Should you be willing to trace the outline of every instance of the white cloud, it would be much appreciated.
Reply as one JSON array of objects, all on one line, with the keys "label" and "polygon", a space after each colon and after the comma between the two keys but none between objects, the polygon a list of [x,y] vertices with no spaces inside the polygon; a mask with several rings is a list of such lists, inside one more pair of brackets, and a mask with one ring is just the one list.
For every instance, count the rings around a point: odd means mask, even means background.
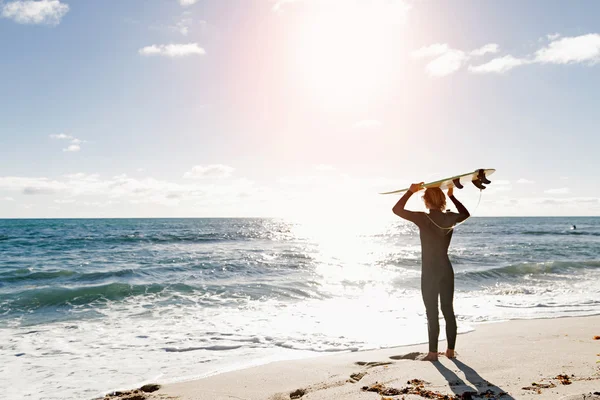
[{"label": "white cloud", "polygon": [[[550,43],[546,46],[538,50],[532,55],[520,58],[509,55],[498,57],[479,65],[469,65],[468,70],[473,73],[483,74],[488,73],[505,73],[517,67],[529,64],[557,64],[586,63],[590,65],[600,62],[600,34],[591,33],[574,37],[562,37],[558,34],[551,34],[546,36]],[[426,65],[426,69],[429,75],[439,77],[449,75],[459,70],[471,58],[497,53],[499,49],[498,45],[494,43],[487,44],[471,52],[467,52],[450,48],[447,44],[436,43],[422,48],[413,52],[412,56],[416,58],[436,57]]]},{"label": "white cloud", "polygon": [[499,45],[494,43],[490,43],[485,45],[478,49],[471,51],[470,55],[475,56],[482,56],[486,54],[491,53],[493,54],[498,52],[499,50]]},{"label": "white cloud", "polygon": [[97,174],[76,173],[75,173],[73,174],[67,174],[63,176],[65,177],[72,180],[81,179],[92,179],[94,180],[99,178],[99,175]]},{"label": "white cloud", "polygon": [[567,194],[570,192],[569,188],[563,187],[565,188],[549,189],[544,191],[544,193],[551,194]]},{"label": "white cloud", "polygon": [[185,173],[183,177],[187,179],[193,179],[216,178],[225,178],[230,177],[235,169],[232,167],[220,164],[212,164],[214,165],[202,166],[195,166],[189,171]]},{"label": "white cloud", "polygon": [[449,75],[455,72],[460,69],[463,64],[467,59],[467,55],[463,51],[457,50],[450,50],[445,53],[437,58],[428,63],[426,67],[427,72],[432,76],[440,77]]},{"label": "white cloud", "polygon": [[511,183],[510,181],[506,180],[494,180],[493,183],[495,185],[510,185]]},{"label": "white cloud", "polygon": [[496,58],[486,63],[481,65],[475,66],[470,65],[468,68],[469,71],[475,73],[503,73],[508,71],[518,66],[524,65],[528,62],[523,59],[519,59],[514,57],[510,55],[507,55],[502,57]]},{"label": "white cloud", "polygon": [[25,187],[22,192],[23,194],[28,195],[47,195],[55,193],[54,189],[50,187]]},{"label": "white cloud", "polygon": [[562,64],[585,63],[592,65],[600,62],[600,34],[591,33],[574,37],[565,37],[561,38],[559,34],[551,34],[546,36],[550,42],[547,46],[537,50],[534,54],[523,58],[517,58],[511,55],[496,58],[484,64],[476,66],[469,66],[469,71],[475,73],[504,73],[514,68],[528,64]]},{"label": "white cloud", "polygon": [[71,143],[68,147],[64,148],[63,149],[64,152],[77,152],[81,150],[81,148],[80,144],[85,143],[85,141],[72,136],[63,133],[59,134],[53,134],[49,135],[51,139],[62,140],[67,140]]},{"label": "white cloud", "polygon": [[46,195],[58,195],[62,196],[54,202],[60,204],[66,204],[79,200],[88,201],[90,196],[94,197],[93,201],[108,200],[113,201],[122,201],[135,204],[146,203],[156,203],[166,205],[172,205],[184,200],[202,199],[209,194],[217,200],[221,196],[237,195],[241,192],[248,193],[254,193],[254,183],[246,179],[229,180],[220,185],[210,181],[202,184],[194,182],[186,184],[182,184],[150,178],[138,179],[129,177],[124,174],[105,179],[96,174],[77,173],[64,176],[58,179],[27,177],[0,177],[0,190],[19,192],[27,196]]},{"label": "white cloud", "polygon": [[151,55],[156,55],[161,54],[161,50],[158,46],[154,45],[150,46],[146,46],[143,48],[139,50],[139,54],[146,55],[146,56]]},{"label": "white cloud", "polygon": [[65,152],[77,152],[81,150],[81,147],[77,144],[72,144],[62,150]]},{"label": "white cloud", "polygon": [[146,56],[150,56],[157,55],[170,57],[174,58],[177,57],[181,57],[193,55],[202,55],[206,54],[205,50],[196,43],[189,43],[187,44],[179,44],[157,45],[153,45],[144,47],[139,50],[139,54]]},{"label": "white cloud", "polygon": [[527,201],[531,203],[538,204],[558,205],[556,204],[564,205],[569,205],[577,207],[582,206],[586,206],[600,204],[600,198],[588,197],[574,197],[572,198],[538,198],[528,199]]},{"label": "white cloud", "polygon": [[535,183],[534,181],[523,178],[519,178],[521,179],[517,180],[517,183],[522,184],[531,184]]},{"label": "white cloud", "polygon": [[50,138],[62,140],[68,139],[70,140],[74,139],[73,137],[65,134],[60,133],[62,134],[52,134],[51,133]]},{"label": "white cloud", "polygon": [[10,197],[3,197],[2,200],[5,201],[14,201],[14,198]]},{"label": "white cloud", "polygon": [[[119,175],[113,177],[82,173],[77,173],[54,178],[36,177],[13,177],[0,175],[0,204],[6,204],[0,210],[0,217],[101,217],[162,216],[166,217],[181,216],[226,216],[237,217],[283,216],[289,213],[288,205],[280,201],[284,194],[274,191],[267,187],[262,187],[247,179],[239,178],[232,178],[224,180],[196,180],[176,181]],[[9,209],[10,203],[2,201],[2,196],[11,196],[18,200],[18,210]],[[59,207],[60,212],[45,213],[50,206]],[[31,203],[33,212],[25,212],[22,208],[27,203]],[[238,203],[242,198],[245,206],[240,208]],[[104,207],[101,212],[96,206]]]},{"label": "white cloud", "polygon": [[578,63],[585,62],[594,63],[600,61],[600,34],[588,34],[575,37],[567,37],[555,40],[545,47],[535,52],[535,61],[541,63],[565,64],[572,63]]},{"label": "white cloud", "polygon": [[179,4],[185,7],[190,6],[198,2],[200,0],[178,0]]},{"label": "white cloud", "polygon": [[370,119],[372,120],[364,120],[357,122],[354,126],[355,128],[362,129],[374,129],[378,128],[382,126],[382,122],[378,120]]},{"label": "white cloud", "polygon": [[470,52],[466,52],[461,50],[453,49],[448,45],[444,43],[438,43],[423,47],[413,52],[412,55],[415,58],[435,58],[426,65],[426,70],[430,76],[441,77],[449,75],[459,70],[472,57],[482,56],[489,53],[495,53],[499,50],[499,46],[494,43],[487,44]]},{"label": "white cloud", "polygon": [[175,26],[175,30],[176,30],[180,33],[185,36],[187,36],[189,32],[189,24],[182,20]]},{"label": "white cloud", "polygon": [[[189,33],[191,28],[195,21],[191,17],[191,11],[184,11],[178,21],[175,24],[168,27],[171,31],[177,32],[186,37]],[[201,20],[203,21],[199,21],[199,24],[204,25],[206,24],[206,21]]]},{"label": "white cloud", "polygon": [[34,24],[57,25],[61,22],[61,19],[69,12],[69,6],[57,0],[41,0],[37,1],[27,0],[22,1],[15,1],[7,3],[2,6],[2,17],[11,19],[20,24]]},{"label": "white cloud", "polygon": [[51,180],[47,178],[9,177],[0,177],[0,189],[16,191],[19,191],[23,194],[30,195],[45,194],[49,194],[66,189],[67,187],[65,184],[55,180]]}]

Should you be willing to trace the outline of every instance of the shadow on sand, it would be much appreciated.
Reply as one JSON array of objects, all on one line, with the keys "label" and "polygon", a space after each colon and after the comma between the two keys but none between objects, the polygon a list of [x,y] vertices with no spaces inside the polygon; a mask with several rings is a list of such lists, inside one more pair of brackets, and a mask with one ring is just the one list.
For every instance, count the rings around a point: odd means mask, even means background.
[{"label": "shadow on sand", "polygon": [[[457,359],[450,359],[465,375],[466,380],[470,383],[470,385],[465,383],[462,379],[451,370],[438,361],[432,363],[438,370],[441,374],[448,382],[450,387],[456,396],[467,399],[471,397],[462,395],[468,392],[475,392],[481,395],[485,398],[493,398],[507,400],[516,400],[506,392],[506,391],[484,379],[473,369]],[[494,397],[487,397],[485,395],[487,391],[488,396],[493,392]],[[472,397],[478,397],[475,393],[472,393]]]}]

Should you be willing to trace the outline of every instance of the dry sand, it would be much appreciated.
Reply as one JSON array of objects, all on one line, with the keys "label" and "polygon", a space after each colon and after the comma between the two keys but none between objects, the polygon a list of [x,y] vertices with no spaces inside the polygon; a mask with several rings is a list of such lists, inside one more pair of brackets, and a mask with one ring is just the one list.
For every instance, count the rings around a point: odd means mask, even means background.
[{"label": "dry sand", "polygon": [[[478,325],[475,331],[458,337],[456,361],[441,356],[439,362],[413,361],[414,353],[427,352],[427,345],[419,345],[380,350],[346,353],[300,360],[277,362],[248,369],[230,372],[194,381],[165,385],[152,394],[139,393],[139,399],[218,400],[278,400],[300,398],[304,400],[360,400],[445,398],[552,399],[600,399],[600,341],[593,338],[600,334],[600,316],[552,319],[512,321]],[[444,349],[445,342],[440,342],[440,350]],[[390,329],[385,326],[372,329]],[[397,359],[404,356],[408,359]]]}]

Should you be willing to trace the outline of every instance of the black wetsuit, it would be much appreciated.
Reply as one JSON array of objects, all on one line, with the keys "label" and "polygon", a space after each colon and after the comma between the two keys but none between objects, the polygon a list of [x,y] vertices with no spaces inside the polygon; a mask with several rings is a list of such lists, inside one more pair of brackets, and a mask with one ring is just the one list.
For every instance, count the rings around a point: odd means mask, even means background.
[{"label": "black wetsuit", "polygon": [[449,349],[454,349],[456,340],[457,328],[453,307],[454,281],[454,272],[447,253],[453,233],[452,227],[456,224],[463,221],[469,217],[469,211],[453,196],[449,197],[457,208],[458,213],[450,212],[443,212],[439,210],[430,210],[430,213],[407,211],[404,207],[412,194],[409,190],[399,201],[394,208],[393,212],[405,219],[413,222],[419,227],[422,253],[422,263],[421,286],[423,300],[425,305],[428,323],[429,341],[429,352],[438,352],[439,321],[438,310],[438,295],[440,298],[441,308],[446,324],[446,332]]}]

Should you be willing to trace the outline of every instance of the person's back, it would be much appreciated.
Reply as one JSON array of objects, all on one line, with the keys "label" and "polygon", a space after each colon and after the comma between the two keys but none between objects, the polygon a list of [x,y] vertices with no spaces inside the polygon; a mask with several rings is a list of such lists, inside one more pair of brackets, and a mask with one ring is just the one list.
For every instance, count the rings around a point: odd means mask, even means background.
[{"label": "person's back", "polygon": [[427,267],[436,270],[445,269],[448,265],[449,261],[447,252],[452,238],[453,232],[452,228],[458,221],[458,214],[454,213],[445,213],[438,210],[431,210],[430,214],[424,213],[425,221],[419,227],[422,252],[422,258],[423,268]]}]

